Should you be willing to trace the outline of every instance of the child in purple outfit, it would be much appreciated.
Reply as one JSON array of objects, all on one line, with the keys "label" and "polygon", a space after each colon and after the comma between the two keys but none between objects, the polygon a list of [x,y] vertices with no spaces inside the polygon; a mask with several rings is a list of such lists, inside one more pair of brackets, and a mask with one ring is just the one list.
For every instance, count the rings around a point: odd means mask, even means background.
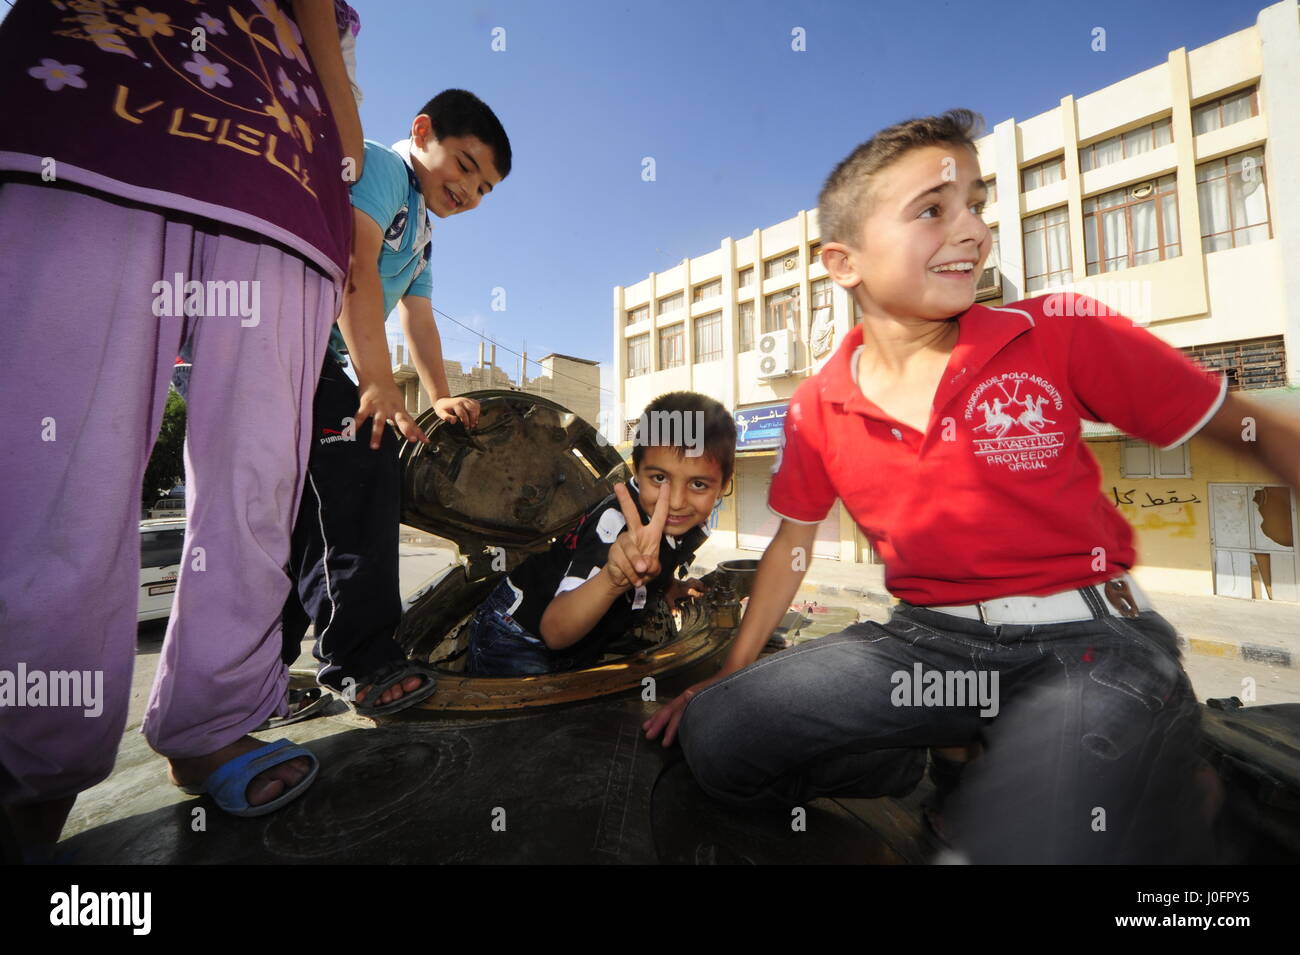
[{"label": "child in purple outfit", "polygon": [[172,780],[238,814],[260,814],[299,796],[316,772],[314,755],[283,743],[264,747],[247,733],[285,705],[287,673],[278,656],[291,523],[302,488],[316,375],[337,310],[350,248],[349,186],[341,169],[361,175],[361,127],[339,46],[338,8],[301,1],[225,0],[219,4],[155,0],[144,6],[20,0],[0,27],[0,182],[0,317],[10,354],[21,357],[0,382],[4,440],[0,441],[0,540],[0,673],[69,673],[103,689],[96,706],[0,706],[0,803],[26,846],[54,843],[78,793],[108,776],[127,716],[136,636],[137,498],[180,342],[189,333],[193,349],[186,449],[188,527],[174,607],[142,728],[152,747],[170,760]]}]

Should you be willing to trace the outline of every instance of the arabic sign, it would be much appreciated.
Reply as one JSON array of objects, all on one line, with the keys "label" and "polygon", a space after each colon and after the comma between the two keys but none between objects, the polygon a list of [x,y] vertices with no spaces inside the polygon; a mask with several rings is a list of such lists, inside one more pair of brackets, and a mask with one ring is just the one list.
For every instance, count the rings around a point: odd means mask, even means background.
[{"label": "arabic sign", "polygon": [[[1171,491],[1169,498],[1155,497],[1147,492],[1145,496],[1150,503],[1138,504],[1143,508],[1172,504],[1201,503],[1195,494],[1186,499],[1179,498],[1175,492]],[[1123,504],[1135,504],[1131,496],[1136,492],[1131,488],[1123,492],[1119,491],[1117,487],[1113,486],[1112,491],[1115,500],[1114,502],[1117,507]]]},{"label": "arabic sign", "polygon": [[737,432],[737,450],[750,450],[768,448],[775,448],[779,446],[788,404],[783,402],[737,410],[734,416]]}]

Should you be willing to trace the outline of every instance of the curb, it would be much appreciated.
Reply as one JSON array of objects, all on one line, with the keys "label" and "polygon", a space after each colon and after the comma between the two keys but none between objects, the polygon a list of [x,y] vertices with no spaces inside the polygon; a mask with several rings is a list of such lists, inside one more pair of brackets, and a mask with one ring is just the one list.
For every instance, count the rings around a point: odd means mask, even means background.
[{"label": "curb", "polygon": [[1238,659],[1248,662],[1262,663],[1289,668],[1297,667],[1294,653],[1286,649],[1272,646],[1244,643],[1237,643],[1194,637],[1179,636],[1179,645],[1187,652],[1227,659]]}]

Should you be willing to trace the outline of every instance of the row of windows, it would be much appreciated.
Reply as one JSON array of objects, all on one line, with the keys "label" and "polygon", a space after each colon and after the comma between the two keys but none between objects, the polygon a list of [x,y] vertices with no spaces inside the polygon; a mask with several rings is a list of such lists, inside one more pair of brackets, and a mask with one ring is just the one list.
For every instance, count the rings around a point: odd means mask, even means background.
[{"label": "row of windows", "polygon": [[[801,313],[799,288],[795,286],[765,296],[761,322],[757,335],[788,329],[800,329]],[[723,355],[722,332],[722,315],[721,311],[694,318],[694,363],[720,359]],[[685,363],[685,322],[680,322],[657,330],[660,370],[679,366]],[[627,338],[627,377],[650,373],[650,332]],[[746,352],[755,349],[755,302],[746,301],[738,304],[736,312],[737,326],[737,352]],[[811,282],[812,317],[814,324],[820,319],[826,319],[832,302],[833,284],[828,277]]]},{"label": "row of windows", "polygon": [[[1085,262],[1089,276],[1180,256],[1176,178],[1171,174],[1147,183],[1122,188],[1084,200]],[[1197,184],[1203,251],[1209,253],[1270,238],[1263,149],[1258,148],[1198,165]],[[1026,294],[1072,282],[1067,208],[1061,207],[1025,218],[1023,224]],[[761,333],[799,326],[798,286],[765,296]],[[695,362],[721,358],[720,312],[697,319]],[[660,369],[684,364],[683,324],[661,330]],[[649,372],[649,334],[629,339],[629,376]],[[738,304],[738,351],[754,348],[753,301]],[[830,308],[831,280],[825,278],[812,282],[814,321],[820,308]],[[999,235],[995,225],[991,252],[980,288],[989,282],[999,262]],[[693,289],[693,302],[721,294],[721,279],[714,279]],[[791,254],[767,260],[764,274],[771,278],[790,268]],[[680,291],[659,300],[662,312],[680,308],[685,295]],[[628,324],[648,318],[648,304],[628,311]],[[742,286],[752,283],[753,266],[742,270]],[[810,256],[820,253],[820,241],[810,249]]]},{"label": "row of windows", "polygon": [[[1090,275],[1143,265],[1181,255],[1176,176],[1170,174],[1148,182],[1124,187],[1086,199],[1083,204],[1086,271]],[[1196,182],[1203,253],[1213,252],[1266,240],[1270,233],[1263,147],[1197,165]],[[1026,293],[1031,293],[1072,281],[1067,209],[1063,206],[1027,217],[1023,222]]]},{"label": "row of windows", "polygon": [[[1117,189],[1083,200],[1086,274],[1090,276],[1181,256],[1176,177],[1170,173],[1155,180]],[[1270,231],[1263,147],[1197,165],[1196,180],[1203,252],[1210,253],[1270,239]],[[1023,225],[1026,294],[1072,282],[1067,208],[1063,206],[1024,218]],[[798,266],[793,252],[764,261],[765,278],[773,278]],[[693,288],[693,303],[721,295],[722,279],[714,279]],[[658,315],[680,309],[685,301],[683,291],[658,299]],[[650,318],[649,303],[627,310],[628,325]],[[986,268],[998,266],[998,228],[993,226],[993,249]],[[752,286],[753,266],[740,270],[740,288]],[[764,315],[771,314],[771,301],[790,292],[768,296]],[[820,255],[820,241],[809,247],[810,260]],[[742,324],[741,342],[747,341]]]},{"label": "row of windows", "polygon": [[[1173,136],[1171,119],[1166,117],[1153,122],[1084,146],[1079,149],[1080,170],[1085,172],[1145,153],[1172,142]],[[1258,94],[1254,86],[1193,108],[1192,123],[1195,134],[1204,133],[1243,121],[1258,114]],[[1065,179],[1064,160],[1061,155],[1021,168],[1021,189],[1027,192]],[[996,201],[990,196],[989,203]]]},{"label": "row of windows", "polygon": [[[1176,177],[1172,175],[1087,198],[1083,204],[1086,272],[1089,276],[1133,267],[1181,256]],[[1196,176],[1203,253],[1215,252],[1269,239],[1270,233],[1263,149],[1258,148],[1198,165]],[[1067,208],[1063,206],[1027,217],[1023,222],[1025,293],[1030,294],[1073,282]],[[800,326],[799,290],[797,286],[765,296],[760,334]],[[721,357],[720,312],[697,319],[695,362]],[[683,323],[660,330],[660,369],[684,364]],[[649,333],[628,339],[628,377],[649,372]],[[738,303],[738,352],[754,348],[754,301]],[[823,278],[811,283],[813,319],[821,308],[830,308],[831,279]],[[995,225],[986,270],[998,268],[1000,255],[1000,233]],[[648,317],[647,304],[629,311],[629,323]],[[979,288],[991,283],[994,273],[986,271]],[[720,279],[706,284],[720,288]],[[682,299],[679,292],[667,298]]]},{"label": "row of windows", "polygon": [[[799,253],[797,249],[764,260],[763,267],[764,280],[776,278],[796,270],[799,264]],[[722,279],[716,278],[694,286],[691,291],[691,303],[699,303],[722,295]],[[683,309],[685,300],[684,292],[678,291],[662,297],[656,301],[655,315],[662,315]],[[626,314],[626,324],[631,325],[650,318],[650,304],[646,303],[628,310]],[[738,287],[743,289],[753,287],[755,267],[747,266],[738,271]],[[807,256],[809,266],[819,261],[822,242],[815,241],[810,245]]]},{"label": "row of windows", "polygon": [[[1176,199],[1165,199],[1159,207],[1142,205],[1137,236],[1133,235],[1131,213],[1112,212],[1102,216],[1101,226],[1090,224],[1088,275],[1177,255]],[[1086,172],[1159,148],[1173,141],[1171,118],[1167,117],[1084,146],[1079,149],[1080,168]],[[1204,251],[1215,251],[1267,237],[1267,227],[1264,221],[1253,221],[1254,211],[1231,206],[1231,189],[1214,193],[1216,230],[1204,233]],[[1193,108],[1192,123],[1195,134],[1209,132],[1258,115],[1258,89],[1252,86]],[[1064,219],[1052,220],[1050,212],[1032,228],[1045,244],[1034,251],[1042,255],[1044,270],[1034,275],[1052,285],[1069,267],[1062,264],[1060,240],[1053,238],[1049,225],[1064,225]],[[1021,190],[1026,192],[1063,180],[1065,175],[1063,157],[1059,156],[1021,168]],[[797,250],[766,259],[762,264],[764,280],[776,278],[799,267]],[[721,279],[714,279],[692,289],[692,303],[723,294]],[[685,294],[677,292],[657,300],[656,314],[661,315],[682,308]],[[628,325],[649,317],[649,304],[627,311]],[[753,286],[754,266],[739,270],[739,288]],[[997,181],[989,177],[987,205],[997,202]],[[808,251],[809,264],[818,260],[822,243],[814,242]],[[1168,229],[1176,239],[1168,249],[1163,236]],[[1263,202],[1262,180],[1258,204]],[[1199,167],[1198,186],[1204,181]],[[1096,198],[1104,201],[1115,194]]]}]

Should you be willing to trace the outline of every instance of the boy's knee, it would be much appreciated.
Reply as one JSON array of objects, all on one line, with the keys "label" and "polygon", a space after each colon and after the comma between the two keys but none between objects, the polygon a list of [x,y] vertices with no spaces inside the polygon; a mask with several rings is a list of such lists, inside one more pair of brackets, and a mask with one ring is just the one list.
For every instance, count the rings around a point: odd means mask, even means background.
[{"label": "boy's knee", "polygon": [[758,792],[758,786],[745,780],[743,773],[738,772],[737,745],[742,738],[737,734],[740,729],[737,708],[714,704],[716,694],[704,694],[692,700],[685,709],[678,729],[678,739],[687,763],[697,783],[712,797],[731,804],[749,805]]}]

